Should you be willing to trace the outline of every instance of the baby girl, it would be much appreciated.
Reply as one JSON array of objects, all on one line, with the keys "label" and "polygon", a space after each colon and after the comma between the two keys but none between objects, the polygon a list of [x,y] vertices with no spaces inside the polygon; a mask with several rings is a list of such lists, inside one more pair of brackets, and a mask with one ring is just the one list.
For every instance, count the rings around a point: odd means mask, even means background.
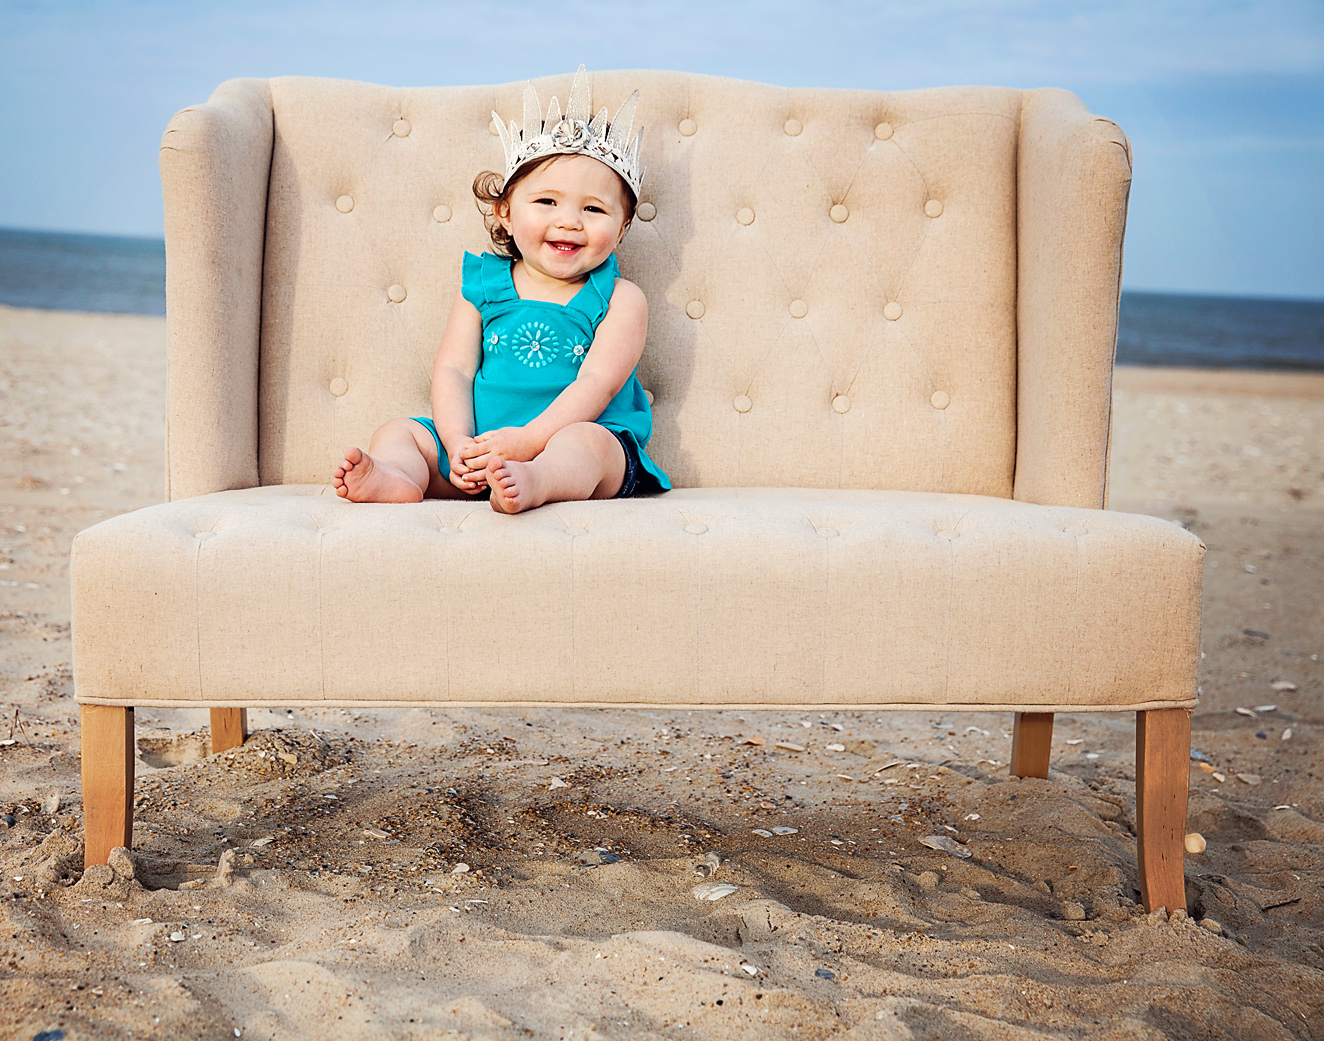
[{"label": "baby girl", "polygon": [[669,477],[644,452],[653,427],[649,402],[635,372],[647,334],[647,303],[640,288],[619,276],[614,252],[632,221],[643,173],[638,161],[641,131],[630,139],[638,93],[631,94],[609,124],[605,108],[592,119],[587,74],[579,67],[563,119],[554,97],[544,120],[533,84],[526,85],[523,128],[505,127],[493,112],[506,152],[506,174],[480,173],[473,184],[496,253],[464,254],[462,278],[433,366],[430,417],[392,419],[376,430],[366,452],[351,447],[332,477],[337,494],[356,502],[417,502],[426,497],[476,497],[488,489],[493,509],[511,514],[556,501],[621,497],[670,489]]}]

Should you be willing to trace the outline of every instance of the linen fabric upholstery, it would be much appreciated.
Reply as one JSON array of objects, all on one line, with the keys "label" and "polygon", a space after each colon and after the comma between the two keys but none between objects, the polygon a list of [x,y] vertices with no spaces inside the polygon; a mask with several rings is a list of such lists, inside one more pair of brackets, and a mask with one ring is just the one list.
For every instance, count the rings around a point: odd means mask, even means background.
[{"label": "linen fabric upholstery", "polygon": [[1113,122],[1091,115],[1074,95],[1062,90],[1039,90],[1027,95],[1023,104],[1018,169],[1018,337],[1017,452],[1014,495],[1019,500],[1099,508],[1105,505],[1112,375],[1118,319],[1124,221],[1131,177],[1131,151],[1126,137]]},{"label": "linen fabric upholstery", "polygon": [[608,706],[913,708],[923,706],[1060,711],[1191,706],[1198,646],[1202,545],[1190,532],[1160,519],[975,496],[875,491],[716,488],[683,490],[652,498],[556,504],[510,518],[480,502],[430,501],[415,505],[349,504],[322,486],[287,486],[218,493],[115,517],[78,536],[73,547],[78,700],[106,704],[563,704]]},{"label": "linen fabric upholstery", "polygon": [[[650,333],[639,376],[654,397],[655,431],[649,450],[679,486],[778,485],[947,491],[1011,496],[1016,462],[1018,133],[1026,92],[982,87],[897,93],[785,89],[702,76],[627,72],[594,75],[593,97],[610,108],[639,86],[647,168],[639,213],[619,253],[624,275],[640,283],[650,301]],[[522,86],[403,90],[337,81],[291,78],[270,80],[274,133],[266,213],[259,411],[259,471],[262,484],[322,481],[348,444],[363,444],[384,417],[426,411],[432,358],[458,285],[461,251],[482,249],[488,241],[469,188],[478,169],[501,169],[502,152],[488,113],[519,110]],[[1103,237],[1120,243],[1122,213],[1099,215]],[[537,81],[541,96],[566,93],[569,76]],[[1097,339],[1111,351],[1110,331],[1100,326]]]},{"label": "linen fabric upholstery", "polygon": [[[167,503],[96,524],[75,539],[71,564],[76,700],[101,705],[538,704],[621,706],[1001,709],[1038,712],[1180,708],[1195,705],[1203,544],[1165,520],[1104,511],[1112,366],[1130,157],[1125,136],[1064,91],[958,88],[900,93],[789,89],[671,72],[613,72],[592,76],[593,99],[612,110],[638,86],[647,173],[634,222],[617,256],[648,297],[651,325],[638,376],[654,402],[653,456],[678,489],[654,498],[555,504],[512,518],[474,501],[384,505],[340,501],[324,483],[344,452],[390,417],[428,414],[430,367],[459,282],[461,253],[489,245],[470,187],[476,171],[503,167],[489,112],[521,112],[523,85],[405,90],[323,79],[234,80],[171,122],[160,155],[166,207],[169,381]],[[566,96],[568,76],[536,81],[540,96]]]},{"label": "linen fabric upholstery", "polygon": [[168,374],[167,393],[166,494],[170,499],[258,483],[258,385],[261,290],[267,190],[273,139],[270,90],[266,80],[233,80],[222,85],[206,105],[184,109],[172,119],[161,141],[160,165],[165,201]]}]

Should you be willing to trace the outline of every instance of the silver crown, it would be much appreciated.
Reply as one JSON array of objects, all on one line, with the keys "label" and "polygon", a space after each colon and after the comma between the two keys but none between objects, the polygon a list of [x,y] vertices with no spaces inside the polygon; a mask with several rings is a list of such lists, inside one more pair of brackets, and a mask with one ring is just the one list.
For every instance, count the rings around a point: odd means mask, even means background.
[{"label": "silver crown", "polygon": [[533,161],[555,154],[583,154],[599,160],[615,171],[627,183],[637,202],[644,173],[639,161],[643,126],[631,137],[639,93],[636,89],[626,98],[609,123],[605,106],[592,119],[591,91],[585,67],[581,63],[574,79],[563,118],[557,97],[552,97],[544,118],[538,96],[532,82],[527,82],[524,90],[523,127],[511,120],[508,128],[494,110],[492,116],[505,152],[505,184],[522,167]]}]

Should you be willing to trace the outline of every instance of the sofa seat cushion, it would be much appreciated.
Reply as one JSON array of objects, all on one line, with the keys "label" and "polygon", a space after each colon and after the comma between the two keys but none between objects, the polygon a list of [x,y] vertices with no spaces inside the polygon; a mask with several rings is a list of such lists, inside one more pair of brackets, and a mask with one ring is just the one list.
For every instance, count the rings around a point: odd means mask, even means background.
[{"label": "sofa seat cushion", "polygon": [[1195,704],[1203,544],[1180,526],[1152,517],[971,496],[900,492],[729,488],[683,489],[652,498],[554,504],[514,518],[494,513],[485,502],[430,501],[414,505],[348,504],[322,486],[294,485],[221,492],[143,509],[99,523],[75,538],[72,559],[74,666],[78,702],[121,705],[222,706],[485,704],[703,707],[944,708],[1054,711],[1171,708]]}]

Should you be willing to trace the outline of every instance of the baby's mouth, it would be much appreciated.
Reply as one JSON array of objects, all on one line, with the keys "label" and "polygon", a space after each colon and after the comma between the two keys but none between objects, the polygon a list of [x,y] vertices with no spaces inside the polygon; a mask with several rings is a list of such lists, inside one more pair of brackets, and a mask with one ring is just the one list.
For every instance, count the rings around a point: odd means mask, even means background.
[{"label": "baby's mouth", "polygon": [[570,255],[582,248],[581,244],[569,242],[563,242],[549,241],[548,244],[554,251],[564,255]]}]

